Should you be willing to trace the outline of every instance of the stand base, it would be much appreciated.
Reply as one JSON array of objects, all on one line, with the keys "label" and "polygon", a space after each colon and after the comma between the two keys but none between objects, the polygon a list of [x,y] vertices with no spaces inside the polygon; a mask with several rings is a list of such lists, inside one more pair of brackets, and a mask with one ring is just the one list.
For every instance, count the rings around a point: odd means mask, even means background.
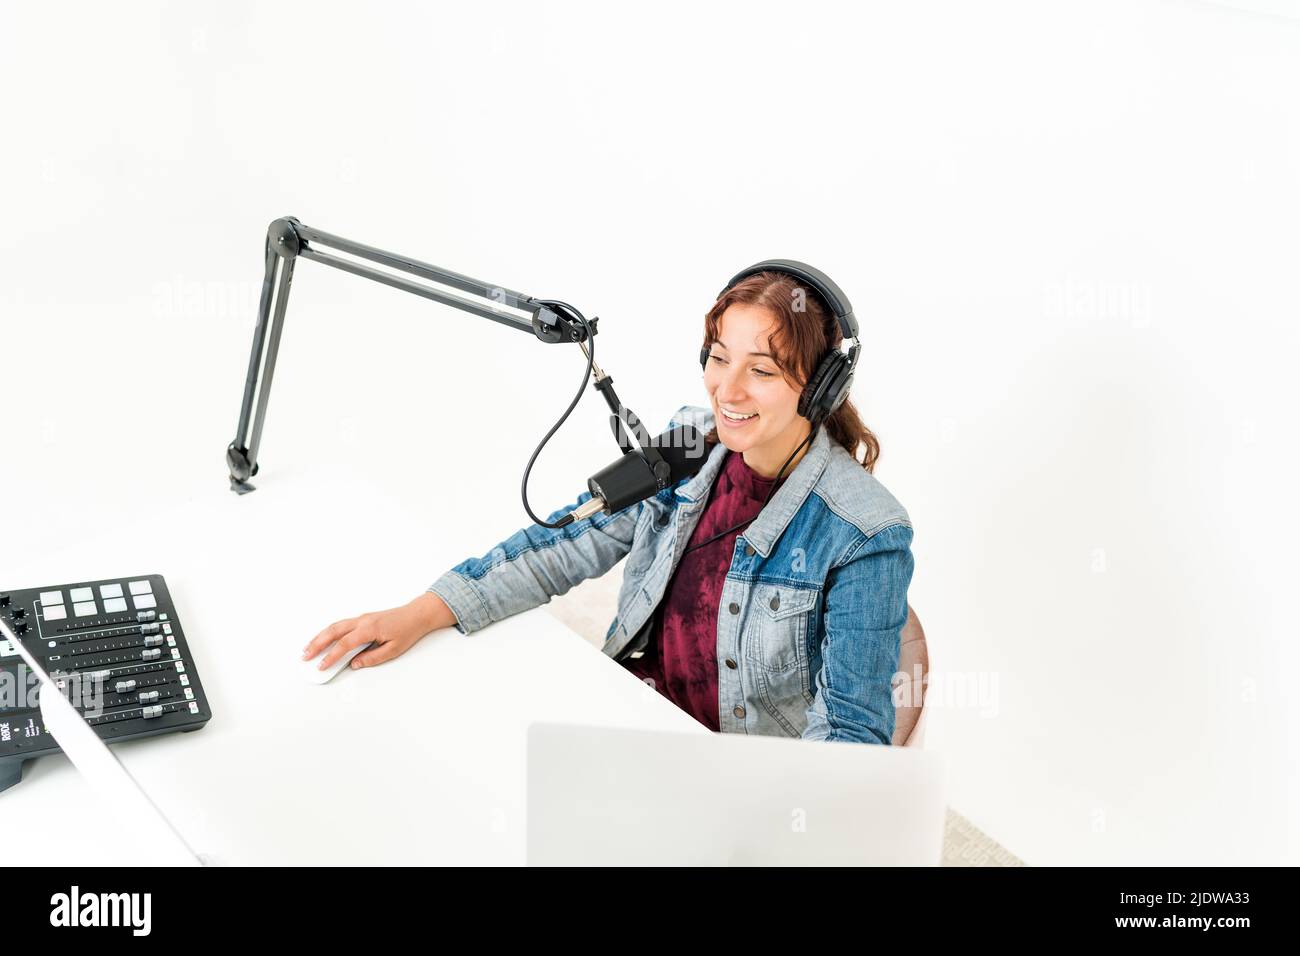
[{"label": "stand base", "polygon": [[257,464],[250,464],[248,451],[232,442],[227,448],[226,457],[231,483],[231,490],[240,495],[246,494],[256,489],[249,483],[249,479],[257,474],[259,469]]}]

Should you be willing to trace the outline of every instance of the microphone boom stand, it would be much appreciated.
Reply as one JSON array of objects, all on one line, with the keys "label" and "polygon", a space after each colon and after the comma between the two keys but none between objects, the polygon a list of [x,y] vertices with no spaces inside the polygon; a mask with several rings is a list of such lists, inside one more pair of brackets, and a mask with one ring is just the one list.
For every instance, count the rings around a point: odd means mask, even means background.
[{"label": "microphone boom stand", "polygon": [[[232,490],[241,495],[255,490],[249,480],[258,473],[260,444],[296,259],[302,257],[409,292],[516,329],[529,332],[546,344],[577,342],[590,359],[585,326],[571,308],[553,308],[550,300],[542,300],[404,256],[349,240],[302,224],[297,218],[285,217],[270,223],[265,244],[265,273],[236,436],[225,452]],[[653,445],[636,415],[622,405],[613,389],[613,380],[592,362],[593,387],[601,393],[610,409],[614,436],[624,454],[637,451],[644,457],[660,489],[668,485],[670,468]],[[322,250],[335,250],[489,300],[481,303]],[[597,316],[586,323],[593,337],[597,332]],[[503,311],[503,306],[525,314],[519,315]]]}]

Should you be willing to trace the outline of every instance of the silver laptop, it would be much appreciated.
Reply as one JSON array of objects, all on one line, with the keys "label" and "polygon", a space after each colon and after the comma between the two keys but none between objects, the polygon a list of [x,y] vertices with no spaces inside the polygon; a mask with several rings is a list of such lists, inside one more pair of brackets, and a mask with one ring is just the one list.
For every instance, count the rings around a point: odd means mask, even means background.
[{"label": "silver laptop", "polygon": [[661,732],[546,723],[530,725],[527,744],[527,863],[536,865],[938,865],[941,857],[945,811],[945,764],[940,754],[915,749],[734,734]]}]

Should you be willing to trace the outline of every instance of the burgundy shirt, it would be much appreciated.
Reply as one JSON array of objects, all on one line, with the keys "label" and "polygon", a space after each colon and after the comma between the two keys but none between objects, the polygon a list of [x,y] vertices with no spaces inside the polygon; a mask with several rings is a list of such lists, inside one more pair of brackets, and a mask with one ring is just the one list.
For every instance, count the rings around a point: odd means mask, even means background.
[{"label": "burgundy shirt", "polygon": [[[711,730],[719,731],[717,661],[717,618],[725,576],[731,565],[736,540],[747,525],[743,526],[683,556],[668,584],[663,600],[657,608],[645,654],[639,659],[624,661],[624,666]],[[756,519],[775,480],[761,477],[745,463],[742,455],[729,450],[687,548],[739,523]]]}]

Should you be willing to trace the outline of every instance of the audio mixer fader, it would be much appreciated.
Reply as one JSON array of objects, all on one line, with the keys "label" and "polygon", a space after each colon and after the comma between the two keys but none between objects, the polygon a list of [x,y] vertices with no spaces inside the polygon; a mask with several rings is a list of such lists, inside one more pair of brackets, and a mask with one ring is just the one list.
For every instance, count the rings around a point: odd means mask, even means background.
[{"label": "audio mixer fader", "polygon": [[[35,658],[64,689],[85,720],[107,742],[201,728],[212,716],[164,578],[160,574],[22,590],[0,591],[0,615]],[[59,751],[58,745],[42,725],[36,692],[37,682],[13,646],[0,634],[0,791],[19,782],[25,760]]]}]

